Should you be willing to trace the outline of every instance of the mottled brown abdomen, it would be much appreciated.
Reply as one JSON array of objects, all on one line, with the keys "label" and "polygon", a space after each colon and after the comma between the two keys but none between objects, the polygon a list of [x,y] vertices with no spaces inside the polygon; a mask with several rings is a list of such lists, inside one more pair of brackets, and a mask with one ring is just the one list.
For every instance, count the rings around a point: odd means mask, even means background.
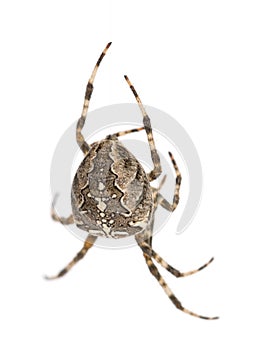
[{"label": "mottled brown abdomen", "polygon": [[74,178],[72,188],[72,208],[76,225],[94,235],[117,238],[135,234],[142,231],[147,225],[150,220],[153,210],[153,206],[152,191],[145,172],[142,166],[137,160],[123,145],[118,139],[110,138],[92,144],[90,151],[80,165]]}]

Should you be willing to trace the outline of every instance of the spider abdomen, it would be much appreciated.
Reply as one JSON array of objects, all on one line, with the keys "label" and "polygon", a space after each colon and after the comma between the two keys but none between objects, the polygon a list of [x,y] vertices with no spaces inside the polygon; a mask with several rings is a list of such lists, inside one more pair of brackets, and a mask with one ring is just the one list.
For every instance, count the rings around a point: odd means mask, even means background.
[{"label": "spider abdomen", "polygon": [[117,138],[113,139],[108,138],[92,144],[91,148],[79,167],[73,181],[72,190],[72,206],[75,224],[80,228],[87,231],[93,235],[117,238],[135,234],[142,231],[146,227],[150,220],[153,212],[153,204],[152,191],[146,174],[142,166],[138,161],[124,146]]}]

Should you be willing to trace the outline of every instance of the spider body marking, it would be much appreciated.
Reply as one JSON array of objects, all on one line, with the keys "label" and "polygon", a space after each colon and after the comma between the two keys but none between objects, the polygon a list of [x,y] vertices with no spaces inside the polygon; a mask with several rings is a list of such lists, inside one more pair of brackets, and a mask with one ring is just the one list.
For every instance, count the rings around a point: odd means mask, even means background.
[{"label": "spider body marking", "polygon": [[120,238],[125,236],[134,235],[143,231],[150,221],[152,216],[154,207],[153,203],[152,190],[146,174],[142,166],[138,161],[123,145],[116,136],[109,135],[106,139],[92,144],[90,149],[78,169],[73,181],[72,190],[72,207],[75,224],[80,228],[86,231],[90,234],[111,238]]}]

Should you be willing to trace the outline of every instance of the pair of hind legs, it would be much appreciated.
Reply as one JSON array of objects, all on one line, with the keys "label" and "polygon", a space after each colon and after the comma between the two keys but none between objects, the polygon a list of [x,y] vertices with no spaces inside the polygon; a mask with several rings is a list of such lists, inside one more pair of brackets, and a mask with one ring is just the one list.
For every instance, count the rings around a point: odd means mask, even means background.
[{"label": "pair of hind legs", "polygon": [[[184,277],[195,273],[201,270],[210,264],[213,259],[199,268],[195,270],[183,273],[172,267],[152,249],[152,244],[153,220],[143,233],[136,236],[136,240],[142,251],[147,265],[151,273],[157,280],[167,295],[176,307],[182,311],[196,317],[207,319],[213,319],[215,318],[205,317],[192,312],[184,308],[163,279],[153,261],[155,261],[176,277]],[[159,155],[155,147],[155,145],[150,120],[135,89],[126,75],[124,76],[135,97],[143,116],[143,127],[115,133],[114,136],[119,137],[134,132],[145,130],[146,132],[154,168],[147,175],[150,182],[158,178],[162,172]],[[85,123],[90,100],[93,90],[93,83],[99,66],[101,61],[105,55],[111,43],[109,43],[105,48],[98,60],[86,87],[85,99],[81,116],[77,123],[76,134],[77,143],[85,155],[89,152],[90,146],[86,142],[82,134],[82,129]],[[155,212],[158,205],[160,205],[171,212],[175,210],[179,201],[179,193],[181,181],[181,175],[174,159],[171,153],[169,153],[176,175],[176,179],[173,203],[171,204],[159,193],[159,189],[153,188]],[[83,246],[83,247],[69,264],[56,275],[51,277],[45,277],[48,279],[56,279],[65,275],[77,262],[83,258],[98,238],[89,234]],[[71,214],[68,218],[58,217],[52,204],[52,211],[51,215],[54,220],[66,225],[75,223]]]}]

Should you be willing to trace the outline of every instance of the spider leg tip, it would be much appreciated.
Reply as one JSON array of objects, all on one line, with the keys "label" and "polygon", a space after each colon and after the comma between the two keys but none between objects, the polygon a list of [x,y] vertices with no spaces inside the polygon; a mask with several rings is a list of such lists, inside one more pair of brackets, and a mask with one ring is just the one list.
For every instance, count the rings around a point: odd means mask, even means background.
[{"label": "spider leg tip", "polygon": [[221,317],[218,316],[210,318],[212,320],[216,320],[220,318]]},{"label": "spider leg tip", "polygon": [[106,47],[107,49],[111,46],[112,42],[109,42]]},{"label": "spider leg tip", "polygon": [[206,320],[215,320],[219,319],[219,316],[211,317],[204,316],[198,315],[199,318]]},{"label": "spider leg tip", "polygon": [[53,199],[51,204],[51,208],[53,209],[60,195],[58,192],[54,194]]},{"label": "spider leg tip", "polygon": [[55,277],[46,276],[48,275],[43,275],[43,278],[46,280],[53,280],[54,278]]},{"label": "spider leg tip", "polygon": [[130,87],[132,87],[132,85],[127,75],[124,75],[125,80],[126,80]]},{"label": "spider leg tip", "polygon": [[205,265],[207,266],[211,264],[214,260],[214,257],[212,257]]}]

